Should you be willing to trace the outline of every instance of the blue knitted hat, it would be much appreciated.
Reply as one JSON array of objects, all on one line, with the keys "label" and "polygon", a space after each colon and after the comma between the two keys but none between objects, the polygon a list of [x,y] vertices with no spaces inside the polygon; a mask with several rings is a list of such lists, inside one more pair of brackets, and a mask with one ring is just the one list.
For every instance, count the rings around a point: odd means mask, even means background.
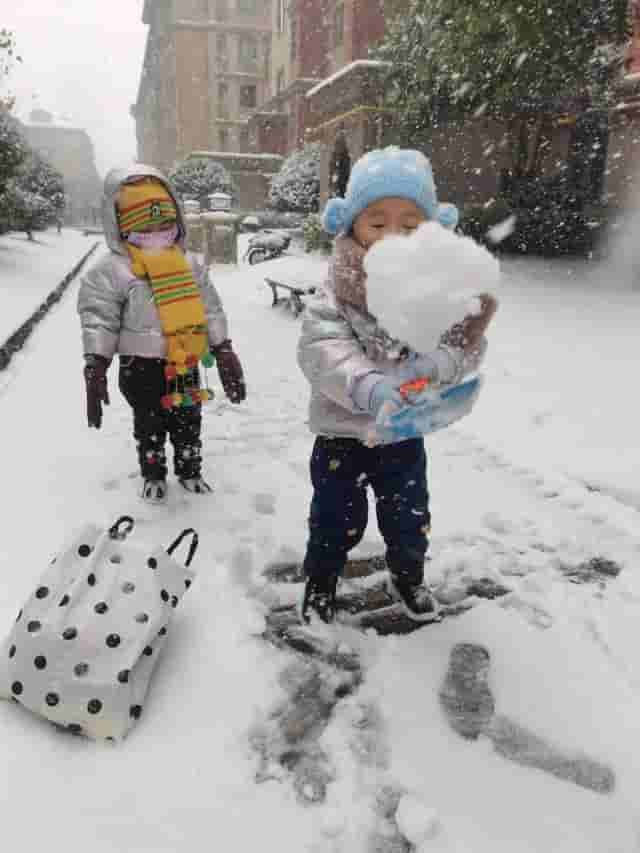
[{"label": "blue knitted hat", "polygon": [[325,208],[322,219],[323,229],[330,234],[348,234],[356,217],[369,205],[383,198],[396,197],[410,200],[423,211],[428,220],[435,220],[448,228],[455,228],[458,221],[458,209],[452,204],[439,204],[430,161],[419,151],[394,147],[370,151],[357,161],[350,175],[345,198],[331,198]]}]

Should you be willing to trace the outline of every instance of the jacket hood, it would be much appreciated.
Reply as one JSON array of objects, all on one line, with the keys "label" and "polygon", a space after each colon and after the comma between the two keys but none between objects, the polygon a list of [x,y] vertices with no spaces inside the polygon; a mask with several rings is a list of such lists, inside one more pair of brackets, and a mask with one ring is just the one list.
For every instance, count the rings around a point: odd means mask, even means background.
[{"label": "jacket hood", "polygon": [[179,230],[178,242],[183,249],[186,235],[186,224],[181,203],[167,178],[155,167],[142,164],[135,164],[128,168],[120,168],[112,169],[105,178],[102,202],[102,217],[105,239],[110,250],[124,256],[128,256],[126,247],[121,238],[117,215],[116,199],[122,185],[137,178],[150,177],[157,179],[167,190],[175,204],[177,212],[177,222]]}]

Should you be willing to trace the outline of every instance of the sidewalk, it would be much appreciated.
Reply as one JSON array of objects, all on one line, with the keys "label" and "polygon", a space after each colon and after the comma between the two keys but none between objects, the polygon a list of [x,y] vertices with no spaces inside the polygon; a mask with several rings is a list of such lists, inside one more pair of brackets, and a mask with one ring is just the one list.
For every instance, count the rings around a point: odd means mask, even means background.
[{"label": "sidewalk", "polygon": [[30,242],[24,234],[14,232],[0,236],[0,344],[19,327],[91,247],[97,238],[89,238],[74,230],[66,229],[59,235],[54,228],[43,232],[37,232],[35,241]]}]

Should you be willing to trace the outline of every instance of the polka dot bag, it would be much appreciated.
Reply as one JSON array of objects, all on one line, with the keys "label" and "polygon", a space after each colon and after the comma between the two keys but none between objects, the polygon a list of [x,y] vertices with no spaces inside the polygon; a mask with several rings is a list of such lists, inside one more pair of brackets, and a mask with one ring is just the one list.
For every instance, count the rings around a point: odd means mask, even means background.
[{"label": "polka dot bag", "polygon": [[[51,563],[20,613],[0,652],[0,696],[15,701],[31,711],[72,732],[96,739],[122,739],[142,715],[150,678],[166,640],[172,613],[195,576],[189,568],[198,544],[197,534],[192,529],[184,530],[168,549],[150,549],[124,542],[133,528],[134,520],[124,515],[107,532],[91,524],[84,527],[66,549]],[[191,537],[186,562],[182,566],[171,554]]]}]

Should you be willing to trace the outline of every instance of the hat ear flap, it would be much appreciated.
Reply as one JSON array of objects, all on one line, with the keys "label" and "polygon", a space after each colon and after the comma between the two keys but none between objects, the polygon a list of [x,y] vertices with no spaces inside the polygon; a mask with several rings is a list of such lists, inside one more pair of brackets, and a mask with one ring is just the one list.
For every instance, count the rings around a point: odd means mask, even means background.
[{"label": "hat ear flap", "polygon": [[332,198],[327,203],[322,218],[322,225],[327,234],[336,235],[342,231],[344,224],[346,211],[348,206],[346,202],[343,198]]},{"label": "hat ear flap", "polygon": [[436,210],[435,219],[444,227],[452,230],[455,229],[459,221],[459,213],[458,209],[455,205],[447,203],[440,203]]}]

